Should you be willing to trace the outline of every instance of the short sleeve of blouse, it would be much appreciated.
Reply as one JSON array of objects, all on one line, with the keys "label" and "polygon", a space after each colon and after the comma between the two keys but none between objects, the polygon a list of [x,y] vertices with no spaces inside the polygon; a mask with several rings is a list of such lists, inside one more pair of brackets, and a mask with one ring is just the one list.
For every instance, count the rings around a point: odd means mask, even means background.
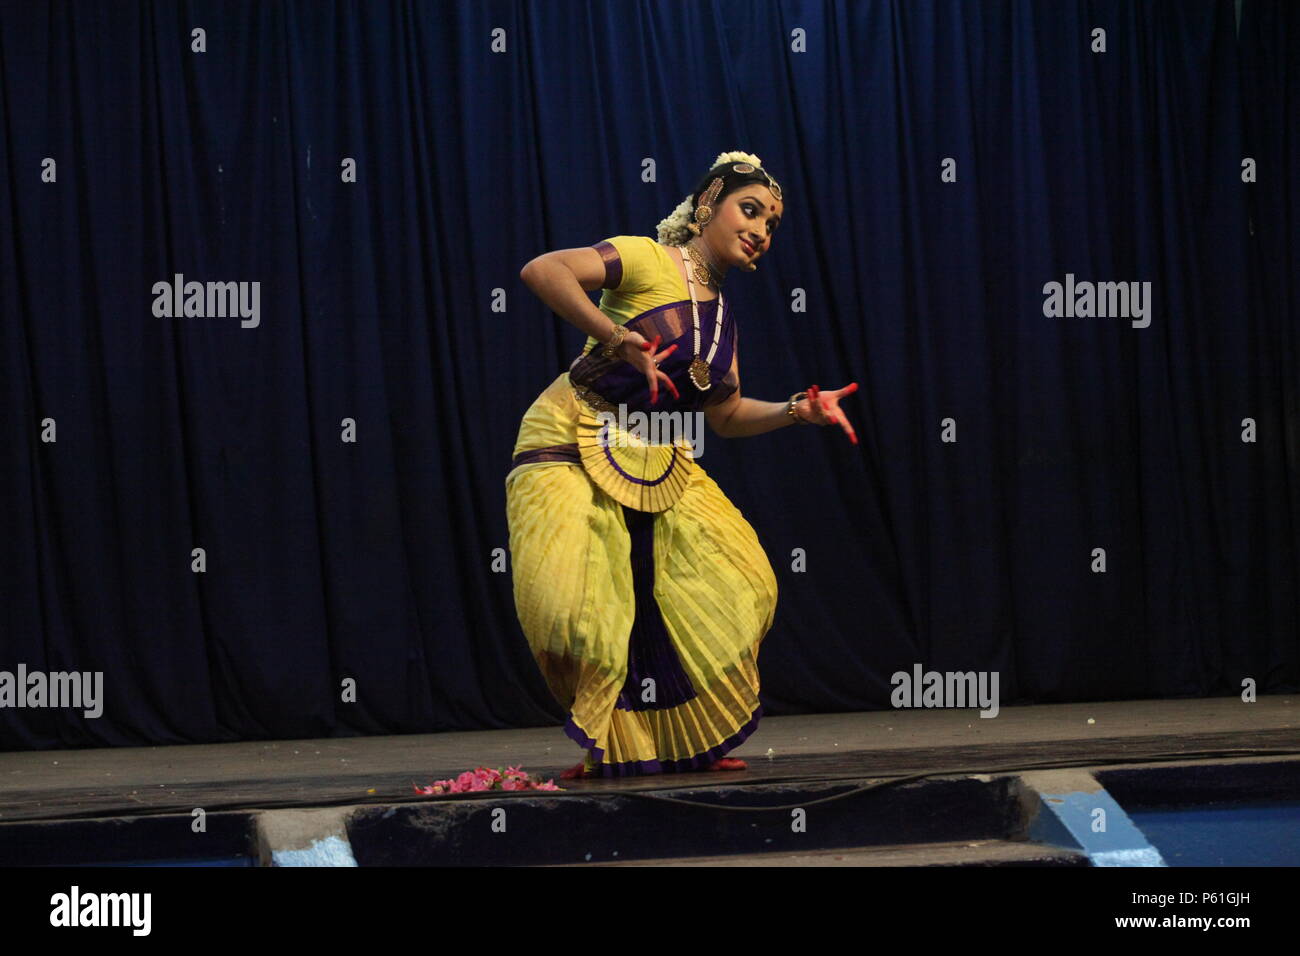
[{"label": "short sleeve of blouse", "polygon": [[655,240],[644,236],[615,236],[597,243],[593,246],[605,262],[606,275],[601,287],[623,293],[645,291],[657,284],[660,265]]}]

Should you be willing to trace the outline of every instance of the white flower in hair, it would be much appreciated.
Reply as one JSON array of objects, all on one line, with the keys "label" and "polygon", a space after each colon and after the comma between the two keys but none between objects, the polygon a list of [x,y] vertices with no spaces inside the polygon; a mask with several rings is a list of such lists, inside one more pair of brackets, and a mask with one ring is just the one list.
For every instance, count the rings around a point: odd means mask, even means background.
[{"label": "white flower in hair", "polygon": [[756,155],[740,151],[731,151],[719,154],[718,158],[713,162],[714,167],[727,163],[748,163],[760,168],[762,167],[762,162]]},{"label": "white flower in hair", "polygon": [[[663,244],[676,246],[683,245],[691,239],[693,234],[687,226],[693,221],[694,207],[691,196],[687,195],[668,217],[664,218],[657,226],[657,238]],[[758,168],[762,169],[762,162],[756,155],[740,151],[722,152],[713,163],[712,168],[728,163],[748,163]]]},{"label": "white flower in hair", "polygon": [[687,195],[668,217],[664,218],[657,226],[658,241],[667,245],[683,245],[691,238],[692,234],[687,226],[693,215],[694,210],[691,196]]}]

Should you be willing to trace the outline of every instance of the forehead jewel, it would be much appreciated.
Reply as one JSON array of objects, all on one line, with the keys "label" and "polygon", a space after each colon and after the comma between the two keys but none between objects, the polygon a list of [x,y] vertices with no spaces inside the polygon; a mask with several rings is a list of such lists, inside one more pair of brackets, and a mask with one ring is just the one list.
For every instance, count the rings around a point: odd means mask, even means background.
[{"label": "forehead jewel", "polygon": [[748,163],[737,163],[732,166],[732,171],[737,173],[746,174],[757,171],[766,178],[768,187],[777,200],[783,201],[780,185],[764,170],[759,169]]}]

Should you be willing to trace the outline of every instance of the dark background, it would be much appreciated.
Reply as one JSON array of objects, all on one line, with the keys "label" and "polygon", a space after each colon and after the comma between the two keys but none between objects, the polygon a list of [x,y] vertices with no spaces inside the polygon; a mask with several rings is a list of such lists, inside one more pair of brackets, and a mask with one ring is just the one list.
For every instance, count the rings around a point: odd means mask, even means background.
[{"label": "dark background", "polygon": [[[104,671],[106,712],[0,710],[0,748],[119,745],[529,726],[560,720],[516,622],[509,573],[491,567],[507,540],[503,483],[522,412],[579,351],[584,337],[524,288],[518,269],[541,252],[654,230],[724,149],[756,152],[785,188],[785,221],[758,272],[728,282],[742,327],[742,391],[776,401],[811,384],[861,387],[845,404],[862,444],[833,429],[792,428],[746,440],[706,437],[703,464],[754,526],[779,576],[780,606],[760,659],[768,714],[886,707],[894,670],[998,670],[1004,703],[1233,694],[1249,676],[1266,692],[1297,691],[1297,346],[1300,198],[1300,8],[1286,1],[1243,3],[1239,29],[1232,2],[594,2],[331,3],[0,3],[0,669]],[[242,329],[238,318],[154,317],[152,285],[178,272],[188,280],[261,282],[261,326]],[[1152,282],[1153,319],[1044,317],[1043,283],[1078,280]],[[1241,182],[1242,157],[1257,160],[1258,183]],[[357,183],[340,182],[342,158],[356,158]],[[1106,29],[1106,53],[1090,52],[1092,28]],[[357,442],[341,442],[341,419],[356,419]],[[940,181],[943,158],[957,161],[957,183]],[[192,548],[206,549],[207,572],[191,572]],[[351,677],[359,700],[342,704],[339,682]],[[956,420],[957,442],[940,442],[942,419]],[[57,160],[57,182],[41,182],[43,158]],[[44,418],[56,420],[57,443],[40,441]],[[206,30],[206,53],[191,51],[192,28]],[[1256,420],[1258,441],[1241,441],[1243,418]],[[1092,572],[1093,548],[1105,548],[1106,573]]]}]

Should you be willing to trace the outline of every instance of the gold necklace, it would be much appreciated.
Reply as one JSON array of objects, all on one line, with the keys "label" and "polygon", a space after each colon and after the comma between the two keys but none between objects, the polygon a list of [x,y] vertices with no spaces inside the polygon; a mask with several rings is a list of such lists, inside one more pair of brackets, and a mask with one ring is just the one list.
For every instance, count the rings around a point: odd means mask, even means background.
[{"label": "gold necklace", "polygon": [[716,274],[693,244],[689,243],[684,247],[691,258],[694,265],[695,278],[703,285],[720,289],[721,283],[720,277]]}]

